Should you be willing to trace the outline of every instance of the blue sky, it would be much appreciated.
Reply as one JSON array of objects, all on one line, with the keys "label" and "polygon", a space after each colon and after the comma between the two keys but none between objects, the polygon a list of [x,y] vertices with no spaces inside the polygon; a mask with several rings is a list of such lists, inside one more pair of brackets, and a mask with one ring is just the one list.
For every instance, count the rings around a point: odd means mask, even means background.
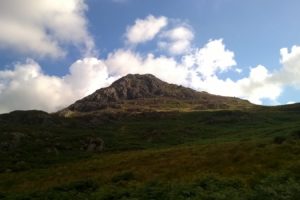
[{"label": "blue sky", "polygon": [[0,112],[7,112],[17,109],[40,109],[52,112],[63,107],[101,87],[105,87],[118,78],[129,73],[152,73],[165,81],[188,86],[200,91],[206,91],[215,94],[240,97],[258,104],[274,105],[300,101],[299,89],[300,85],[300,30],[299,22],[300,16],[300,2],[296,0],[253,0],[249,1],[229,0],[68,0],[47,0],[37,3],[33,0],[24,0],[21,8],[18,0],[2,0],[0,6]]}]

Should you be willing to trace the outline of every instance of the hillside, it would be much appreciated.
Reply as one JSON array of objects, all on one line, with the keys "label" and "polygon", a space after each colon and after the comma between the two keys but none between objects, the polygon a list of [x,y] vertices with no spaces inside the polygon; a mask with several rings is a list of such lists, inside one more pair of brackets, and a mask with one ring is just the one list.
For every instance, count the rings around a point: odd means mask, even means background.
[{"label": "hillside", "polygon": [[[203,111],[199,112],[142,114],[119,119],[113,119],[102,124],[90,124],[80,119],[58,119],[62,123],[53,125],[36,122],[31,124],[21,123],[1,123],[0,128],[1,136],[0,149],[1,169],[0,178],[0,198],[5,199],[159,199],[290,199],[295,199],[300,191],[300,182],[298,173],[300,169],[299,157],[300,147],[300,139],[299,112],[275,111],[260,112],[248,111]],[[104,143],[102,149],[92,148],[100,140]]]},{"label": "hillside", "polygon": [[97,90],[92,94],[82,99],[77,101],[73,104],[59,112],[59,115],[64,116],[71,116],[90,113],[93,112],[134,112],[181,111],[217,110],[218,109],[244,109],[254,106],[247,101],[236,98],[219,96],[206,93],[207,92],[198,92],[192,89],[164,82],[150,74],[143,75],[135,74],[130,74],[114,82],[111,86]]},{"label": "hillside", "polygon": [[59,113],[49,114],[42,111],[17,111],[0,115],[0,199],[59,199],[124,200],[185,199],[196,200],[203,199],[230,200],[299,199],[300,195],[299,159],[300,147],[300,104],[272,107],[254,106],[246,101],[235,98],[217,96],[166,83],[150,75],[129,75],[120,79],[107,88],[100,89],[91,95],[76,102]]}]

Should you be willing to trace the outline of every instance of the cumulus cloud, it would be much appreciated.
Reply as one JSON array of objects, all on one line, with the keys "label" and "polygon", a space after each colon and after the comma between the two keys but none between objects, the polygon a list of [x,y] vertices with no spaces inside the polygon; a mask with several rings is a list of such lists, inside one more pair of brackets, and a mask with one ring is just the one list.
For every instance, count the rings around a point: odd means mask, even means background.
[{"label": "cumulus cloud", "polygon": [[180,61],[171,56],[171,57],[161,55],[156,57],[152,54],[143,55],[129,50],[120,49],[110,54],[104,63],[107,65],[110,76],[123,76],[129,73],[151,73],[165,81],[190,87],[200,91],[206,91],[215,94],[229,96],[233,96],[247,99],[254,103],[261,104],[263,99],[268,99],[275,102],[282,92],[282,84],[273,82],[273,74],[267,70],[267,68],[261,65],[251,68],[248,76],[244,77],[235,81],[229,78],[223,79],[219,78],[218,74],[228,70],[236,70],[235,68],[236,62],[234,58],[234,53],[226,48],[222,39],[217,40],[210,40],[204,47],[196,49],[191,53],[182,57]]},{"label": "cumulus cloud", "polygon": [[297,102],[292,101],[287,102],[286,104],[290,105],[291,104],[295,104]]},{"label": "cumulus cloud", "polygon": [[[141,74],[150,73],[165,81],[193,88],[200,91],[206,91],[215,94],[229,96],[234,96],[248,99],[255,103],[261,103],[262,98],[267,98],[275,101],[281,92],[281,84],[274,83],[273,79],[274,75],[269,72],[264,66],[258,65],[257,67],[251,68],[248,76],[235,81],[228,78],[224,80],[218,77],[218,73],[227,70],[234,69],[235,62],[233,52],[225,48],[222,40],[211,40],[205,46],[194,51],[193,56],[191,53],[179,60],[174,57],[161,55],[157,56],[150,53],[145,55],[131,50],[119,49],[109,54],[107,58],[100,59],[96,58],[86,58],[75,62],[70,66],[68,74],[62,77],[50,76],[44,73],[36,62],[29,60],[25,63],[21,64],[16,64],[14,69],[0,71],[0,112],[6,112],[17,109],[40,109],[52,112],[64,107],[102,87],[107,86],[118,78],[129,73],[133,74],[137,73]],[[215,46],[223,47],[218,50],[214,51]],[[209,45],[217,43],[219,45]],[[206,51],[210,53],[202,53]]]},{"label": "cumulus cloud", "polygon": [[274,81],[280,82],[286,84],[293,86],[299,89],[300,87],[300,78],[299,80],[300,74],[300,46],[293,46],[289,52],[289,48],[282,48],[280,51],[281,57],[280,61],[283,67],[280,70],[276,75],[274,79]]},{"label": "cumulus cloud", "polygon": [[182,84],[186,85],[186,78],[188,74],[186,67],[177,62],[173,57],[160,56],[156,57],[152,54],[148,54],[144,56],[134,52],[127,50],[120,49],[113,53],[111,53],[105,61],[106,65],[108,66],[109,74],[112,76],[123,76],[129,73],[135,74],[136,73],[143,74],[150,73],[158,77],[163,80],[171,83]]},{"label": "cumulus cloud", "polygon": [[259,65],[251,69],[248,76],[242,78],[237,80],[233,80],[229,78],[224,79],[220,78],[217,74],[212,74],[209,76],[202,76],[202,74],[195,71],[191,71],[190,75],[190,79],[189,86],[197,90],[206,91],[212,94],[227,96],[237,97],[249,100],[251,102],[257,104],[262,104],[262,99],[268,99],[276,103],[276,100],[280,95],[282,91],[282,85],[275,83],[271,81],[272,75],[263,65]]},{"label": "cumulus cloud", "polygon": [[[300,68],[300,47],[295,46],[290,49],[284,48],[280,50],[282,67],[276,71],[269,71],[264,65],[259,65],[250,68],[248,76],[243,69],[243,76],[238,79],[234,80],[230,78],[221,78],[224,72],[231,71],[235,73],[242,71],[238,67],[234,57],[234,52],[226,48],[223,39],[217,39],[215,40],[210,40],[202,47],[197,48],[189,46],[189,51],[176,51],[176,53],[164,55],[156,55],[152,53],[143,53],[130,49],[121,48],[109,53],[107,57],[103,58],[88,57],[83,59],[78,60],[69,67],[69,73],[62,77],[48,75],[43,72],[41,66],[33,60],[29,59],[24,63],[15,64],[14,68],[0,71],[0,112],[6,112],[18,109],[40,109],[52,112],[64,107],[102,87],[107,86],[119,77],[132,73],[133,74],[137,73],[141,74],[150,73],[165,81],[193,88],[199,91],[206,91],[213,94],[228,96],[233,96],[247,99],[254,103],[261,104],[264,99],[268,99],[275,103],[286,85],[299,86]],[[172,29],[160,30],[167,25],[168,19],[164,17],[157,17],[149,16],[144,20],[137,20],[134,26],[128,28],[126,34],[128,42],[135,44],[148,41],[152,39],[158,34],[162,34],[161,38],[167,39],[169,48],[172,42],[183,40],[192,41],[194,34],[190,29],[185,26],[177,26]],[[155,25],[157,31],[151,32],[147,32],[154,23],[159,21],[160,26]],[[187,49],[187,47],[181,49]]]},{"label": "cumulus cloud", "polygon": [[190,67],[194,67],[196,71],[202,75],[202,76],[207,77],[211,76],[218,72],[223,72],[230,69],[234,66],[236,65],[236,61],[234,59],[234,53],[231,51],[226,49],[222,39],[217,39],[219,40],[212,40],[207,43],[203,48],[200,48],[194,49],[194,52],[190,54],[185,56],[184,58]]},{"label": "cumulus cloud", "polygon": [[169,54],[176,55],[180,55],[188,52],[191,48],[191,43],[194,38],[194,34],[190,26],[184,23],[176,24],[171,20],[171,23],[169,23],[169,19],[163,16],[157,17],[150,15],[143,19],[137,19],[133,26],[128,26],[125,35],[127,44],[132,45],[136,45],[140,43],[144,43],[153,40],[158,35],[160,39],[158,43],[158,47],[163,50],[166,50]]},{"label": "cumulus cloud", "polygon": [[44,1],[26,0],[22,1],[22,7],[19,0],[2,0],[0,4],[0,48],[5,49],[10,49],[28,55],[28,54],[40,57],[47,56],[56,58],[64,56],[67,52],[64,50],[64,46],[69,45],[73,45],[80,48],[84,55],[90,55],[94,50],[94,42],[87,29],[87,21],[84,15],[87,7],[83,0],[69,0],[65,1],[57,0],[42,0]]},{"label": "cumulus cloud", "polygon": [[[60,102],[62,104],[69,99],[71,95],[69,92],[70,90],[65,88],[62,82],[59,78],[55,77],[48,76],[43,74],[39,65],[32,60],[28,60],[25,64],[17,64],[13,70],[6,70],[0,72],[0,83],[3,85],[4,89],[2,89],[0,97],[0,113],[5,112],[17,109],[43,109],[48,110],[52,108],[57,106],[57,102]],[[61,92],[63,91],[67,91],[62,96]]]},{"label": "cumulus cloud", "polygon": [[130,50],[121,49],[109,54],[107,58],[103,59],[91,58],[86,58],[75,62],[70,66],[68,74],[62,77],[46,75],[38,64],[32,60],[29,60],[25,63],[15,65],[15,69],[0,71],[0,112],[5,112],[17,109],[40,109],[52,112],[69,104],[91,93],[97,89],[108,85],[116,79],[129,73],[141,73],[139,74],[151,73],[165,81],[178,84],[197,88],[197,81],[189,78],[190,74],[196,73],[195,69],[191,68],[184,62],[179,61],[172,57],[164,56],[156,56],[152,54],[143,55]]},{"label": "cumulus cloud", "polygon": [[276,83],[272,81],[273,77],[273,74],[267,70],[267,68],[261,65],[259,65],[250,69],[250,74],[248,78],[244,78],[240,80],[237,82],[240,86],[244,94],[242,94],[242,95],[253,103],[262,104],[262,99],[268,99],[274,102],[276,102],[276,100],[280,95],[282,92],[282,85],[278,83]]},{"label": "cumulus cloud", "polygon": [[126,39],[129,44],[134,44],[143,43],[153,39],[161,30],[163,28],[168,25],[168,20],[167,18],[163,16],[159,17],[155,17],[151,15],[150,15],[144,19],[137,19],[134,24],[134,25],[127,27],[127,30],[125,35]]},{"label": "cumulus cloud", "polygon": [[75,95],[75,98],[80,98],[90,94],[96,90],[102,87],[109,85],[112,81],[116,79],[115,77],[109,75],[107,67],[103,61],[94,57],[84,58],[85,59],[78,60],[70,66],[70,70],[69,74],[63,77],[64,82],[68,85]]},{"label": "cumulus cloud", "polygon": [[29,58],[25,63],[19,63],[14,66],[14,69],[0,71],[0,113],[7,112],[14,110],[31,109],[39,109],[51,112],[55,111],[64,107],[88,94],[89,94],[97,89],[109,85],[114,80],[113,77],[108,77],[107,68],[102,61],[95,58],[84,58],[86,59],[76,61],[73,65],[70,66],[70,73],[63,77],[49,76],[43,72],[39,64]]},{"label": "cumulus cloud", "polygon": [[162,41],[158,43],[159,47],[166,50],[171,54],[178,55],[188,52],[191,48],[191,43],[194,38],[194,34],[192,30],[189,27],[181,25],[169,30],[162,34],[162,38],[167,40],[166,41]]}]

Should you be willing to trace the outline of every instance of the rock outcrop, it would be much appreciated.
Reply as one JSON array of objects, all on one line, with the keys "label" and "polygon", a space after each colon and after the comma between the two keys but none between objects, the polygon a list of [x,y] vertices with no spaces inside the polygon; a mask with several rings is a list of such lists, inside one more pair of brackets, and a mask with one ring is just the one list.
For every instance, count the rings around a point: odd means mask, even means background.
[{"label": "rock outcrop", "polygon": [[199,92],[192,89],[177,85],[168,83],[161,80],[150,74],[141,75],[137,74],[130,74],[114,82],[111,86],[97,90],[92,94],[82,99],[77,101],[73,104],[59,112],[60,115],[65,116],[73,115],[71,113],[85,113],[111,109],[114,110],[135,110],[137,111],[143,109],[149,108],[149,110],[168,110],[170,106],[181,108],[181,106],[190,107],[190,109],[192,104],[193,109],[199,110],[210,109],[227,109],[231,106],[250,106],[251,104],[247,101],[236,98],[213,95],[205,92]]}]

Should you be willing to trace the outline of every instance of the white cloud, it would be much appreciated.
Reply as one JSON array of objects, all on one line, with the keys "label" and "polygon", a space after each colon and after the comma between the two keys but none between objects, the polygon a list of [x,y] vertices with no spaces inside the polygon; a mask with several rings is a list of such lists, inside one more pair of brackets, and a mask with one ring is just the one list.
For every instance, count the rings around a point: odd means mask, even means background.
[{"label": "white cloud", "polygon": [[231,51],[226,49],[222,39],[218,39],[220,40],[210,40],[203,48],[195,49],[194,52],[184,57],[185,60],[189,60],[189,65],[194,68],[199,73],[204,77],[208,77],[213,75],[217,73],[218,72],[222,72],[226,71],[230,69],[234,66],[236,65],[236,61],[234,59],[234,53]]},{"label": "white cloud", "polygon": [[[89,57],[76,61],[70,66],[68,74],[62,77],[48,75],[44,73],[39,65],[34,60],[29,60],[25,63],[15,65],[14,69],[8,70],[0,70],[0,112],[6,112],[17,109],[40,109],[52,112],[64,107],[102,87],[107,86],[116,79],[129,73],[133,74],[138,73],[142,74],[150,73],[165,81],[190,87],[200,91],[206,91],[213,94],[238,97],[247,99],[254,103],[261,104],[264,99],[268,99],[275,103],[278,98],[281,94],[284,86],[289,85],[299,87],[300,83],[299,79],[300,75],[300,47],[296,46],[292,47],[290,51],[286,48],[281,49],[281,60],[282,67],[277,71],[270,72],[265,66],[258,65],[249,69],[249,73],[247,76],[245,70],[239,79],[221,78],[222,73],[232,70],[234,72],[240,73],[241,69],[237,67],[233,52],[226,47],[222,39],[210,40],[203,47],[197,48],[193,47],[189,44],[183,48],[185,51],[176,51],[176,53],[165,55],[143,54],[134,50],[118,49],[111,53],[105,58],[97,58]],[[161,42],[166,42],[166,47],[169,48],[172,42],[185,41],[190,42],[194,38],[194,34],[190,29],[185,26],[178,26],[172,29],[166,29],[165,33],[161,29],[166,26],[168,19],[164,17],[157,17],[149,16],[144,20],[137,20],[134,26],[128,28],[126,34],[128,42],[132,44],[136,44],[148,41],[154,38],[157,34],[162,33],[160,38]],[[49,44],[54,44],[53,51],[55,52],[55,45],[60,45],[49,39]],[[37,41],[39,48],[49,48],[47,43],[44,47]],[[154,26],[155,31],[147,31]],[[64,38],[63,34],[59,32],[60,37]]]},{"label": "white cloud", "polygon": [[171,83],[184,84],[188,72],[184,66],[179,64],[174,58],[163,56],[156,57],[152,54],[150,54],[143,56],[137,53],[130,51],[121,49],[109,55],[105,62],[108,67],[109,73],[112,76],[123,76],[129,73],[133,74],[138,73],[143,74],[150,73],[158,77],[163,80]]},{"label": "white cloud", "polygon": [[285,104],[295,104],[297,102],[291,101],[290,101]]},{"label": "white cloud", "polygon": [[[275,101],[281,92],[281,85],[272,82],[273,75],[263,66],[260,65],[250,70],[249,76],[235,81],[228,78],[223,80],[218,77],[217,72],[222,70],[231,68],[234,63],[233,54],[227,50],[221,40],[210,41],[205,46],[194,51],[194,55],[185,56],[179,61],[173,57],[163,56],[155,56],[152,54],[143,55],[129,50],[119,49],[112,53],[105,59],[89,58],[82,59],[75,62],[70,66],[69,73],[63,77],[54,76],[50,76],[44,73],[36,62],[29,60],[25,63],[21,64],[16,64],[14,69],[0,71],[0,112],[6,112],[18,109],[40,109],[52,112],[64,107],[102,87],[107,86],[116,79],[129,73],[133,74],[138,73],[143,74],[150,73],[165,81],[186,86],[202,91],[206,91],[215,94],[240,97],[248,99],[255,103],[261,103],[261,98],[267,98]],[[209,74],[206,70],[199,70],[199,64],[196,59],[201,59],[200,64],[206,63],[208,67],[214,68]],[[210,48],[215,48],[214,45],[208,45],[215,42],[222,43],[217,45],[223,47],[215,51],[210,51]],[[199,53],[208,50],[209,54]]]},{"label": "white cloud", "polygon": [[32,60],[28,60],[25,64],[17,64],[14,70],[6,70],[0,72],[0,82],[5,88],[1,91],[0,100],[0,112],[6,112],[17,109],[42,109],[49,110],[55,108],[58,102],[62,104],[69,99],[71,95],[69,92],[70,90],[65,88],[62,82],[59,78],[55,77],[48,76],[43,74],[39,65]]},{"label": "white cloud", "polygon": [[253,103],[258,104],[262,104],[262,99],[269,99],[275,102],[277,98],[278,98],[282,91],[282,85],[270,82],[271,75],[264,66],[259,65],[251,69],[248,77],[244,77],[235,81],[229,78],[227,78],[224,80],[220,78],[215,74],[209,76],[201,77],[197,72],[193,71],[191,75],[190,87],[192,87],[197,90],[206,91],[213,94],[227,96],[232,96],[247,99]]},{"label": "white cloud", "polygon": [[280,51],[281,57],[280,61],[283,66],[283,68],[276,74],[274,82],[275,81],[280,82],[289,85],[293,86],[299,89],[300,87],[300,78],[299,80],[300,74],[300,46],[293,46],[290,51],[286,48],[282,48]]},{"label": "white cloud", "polygon": [[0,71],[0,96],[0,113],[7,112],[14,110],[31,109],[39,109],[51,112],[56,111],[83,97],[97,89],[108,85],[115,79],[112,77],[108,77],[107,69],[101,60],[94,58],[84,58],[86,59],[76,61],[70,68],[70,73],[63,77],[51,76],[47,75],[42,71],[40,66],[34,61],[29,59],[24,64],[16,64],[13,70],[6,70]]},{"label": "white cloud", "polygon": [[268,71],[264,66],[260,65],[256,66],[258,67],[252,68],[251,67],[250,73],[250,77],[249,77],[253,82],[258,83],[264,82],[267,78],[271,76],[272,75],[269,75]]},{"label": "white cloud", "polygon": [[147,41],[152,40],[161,30],[163,28],[168,25],[168,19],[165,17],[155,17],[151,15],[150,15],[144,19],[138,19],[136,20],[134,25],[132,26],[127,27],[127,30],[125,35],[128,43],[130,44],[134,44],[143,43]]},{"label": "white cloud", "polygon": [[240,74],[244,71],[240,68],[236,68],[235,71],[239,74]]},{"label": "white cloud", "polygon": [[282,92],[282,85],[278,83],[276,83],[272,81],[273,75],[267,69],[267,68],[261,65],[256,66],[258,67],[252,68],[251,68],[249,77],[239,80],[238,83],[240,86],[243,92],[243,96],[248,99],[252,102],[259,104],[262,104],[262,99],[267,99],[271,100],[275,102]]},{"label": "white cloud", "polygon": [[68,85],[69,85],[72,90],[75,94],[76,98],[80,98],[87,95],[104,86],[106,86],[110,84],[115,78],[111,76],[109,77],[108,71],[107,67],[103,61],[93,57],[89,57],[91,58],[87,58],[80,60],[78,60],[70,66],[70,73],[64,77],[63,78],[64,82]]},{"label": "white cloud", "polygon": [[224,80],[218,77],[218,73],[221,73],[227,70],[234,69],[236,62],[234,59],[234,53],[227,49],[225,47],[222,40],[211,40],[202,48],[198,49],[186,56],[183,56],[181,61],[177,61],[174,57],[160,56],[155,57],[152,53],[144,56],[138,53],[127,50],[120,49],[113,53],[111,53],[105,61],[105,63],[108,67],[109,74],[113,76],[123,76],[129,73],[151,73],[163,80],[172,83],[179,84],[193,88],[197,90],[209,92],[213,94],[238,97],[248,99],[253,103],[262,104],[262,99],[268,99],[274,102],[278,98],[282,91],[282,85],[272,82],[273,74],[268,71],[266,67],[259,65],[250,69],[249,76],[239,79],[235,81],[229,78]]},{"label": "white cloud", "polygon": [[182,26],[178,26],[173,29],[169,30],[162,34],[162,38],[168,40],[166,41],[162,41],[158,43],[158,44],[161,49],[166,49],[170,54],[179,55],[188,52],[191,48],[191,43],[194,38],[194,34],[191,29],[185,26],[181,25]]},{"label": "white cloud", "polygon": [[92,38],[89,34],[87,28],[87,21],[84,15],[84,13],[87,8],[83,0],[68,0],[64,1],[58,0],[45,0],[41,1],[29,0],[23,0],[21,4],[19,0],[2,0],[0,3],[0,48],[5,49],[10,49],[22,53],[40,57],[47,56],[56,58],[64,56],[66,52],[63,47],[70,44],[81,48],[85,55],[91,54],[94,48],[94,43]]}]

